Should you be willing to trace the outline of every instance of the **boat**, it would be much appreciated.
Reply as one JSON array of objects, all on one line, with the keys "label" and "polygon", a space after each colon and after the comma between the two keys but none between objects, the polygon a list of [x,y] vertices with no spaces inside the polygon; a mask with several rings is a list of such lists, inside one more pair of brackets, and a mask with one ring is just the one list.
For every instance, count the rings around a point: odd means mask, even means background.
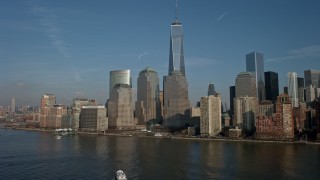
[{"label": "boat", "polygon": [[119,171],[116,171],[116,174],[115,179],[118,180],[127,180],[125,173],[121,170],[117,170]]},{"label": "boat", "polygon": [[70,128],[69,129],[65,128],[63,129],[56,129],[54,133],[56,135],[66,136],[67,135],[74,135],[75,134],[73,130]]},{"label": "boat", "polygon": [[59,135],[54,136],[57,138],[55,139],[61,139],[61,137],[63,136]]}]

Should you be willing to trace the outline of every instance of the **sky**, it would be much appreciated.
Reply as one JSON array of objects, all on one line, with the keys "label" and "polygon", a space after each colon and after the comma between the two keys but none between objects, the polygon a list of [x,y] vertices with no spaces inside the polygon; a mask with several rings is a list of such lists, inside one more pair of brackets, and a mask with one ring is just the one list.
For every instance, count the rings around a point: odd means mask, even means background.
[{"label": "sky", "polygon": [[[99,0],[92,1],[83,0],[0,0],[0,105],[9,105],[12,97],[15,97],[16,105],[39,105],[41,96],[46,93],[53,93],[57,98],[57,103],[71,105],[73,98],[80,97],[96,99],[99,104],[104,104],[108,98],[109,72],[113,70],[130,69],[132,78],[134,92],[137,88],[136,83],[139,72],[149,65],[158,72],[161,90],[163,78],[168,73],[169,55],[170,25],[175,20],[175,0]],[[214,83],[216,90],[221,93],[223,103],[229,104],[229,87],[234,85],[237,74],[245,70],[245,55],[251,52],[256,51],[263,53],[265,70],[279,73],[280,93],[287,84],[287,72],[297,72],[299,77],[303,77],[304,70],[315,69],[320,70],[320,1],[316,0],[240,0],[178,0],[178,20],[183,24],[186,73],[189,86],[189,97],[193,107],[202,96],[207,96],[208,83]]]}]

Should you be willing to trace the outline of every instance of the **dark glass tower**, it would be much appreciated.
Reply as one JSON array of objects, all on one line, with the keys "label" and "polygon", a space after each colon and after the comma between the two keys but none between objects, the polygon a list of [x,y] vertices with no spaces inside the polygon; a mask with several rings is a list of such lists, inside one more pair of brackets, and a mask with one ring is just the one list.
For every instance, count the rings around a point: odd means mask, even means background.
[{"label": "dark glass tower", "polygon": [[211,81],[208,87],[208,96],[212,95],[216,95],[215,87],[213,83]]},{"label": "dark glass tower", "polygon": [[320,88],[320,71],[318,70],[306,70],[304,71],[305,87],[310,87],[308,86],[313,85],[317,88]]},{"label": "dark glass tower", "polygon": [[298,84],[298,88],[304,88],[305,87],[304,84],[304,78],[300,77],[297,77]]},{"label": "dark glass tower", "polygon": [[277,96],[279,96],[279,88],[278,73],[270,71],[264,73],[265,77],[265,84],[266,100],[269,100],[275,103],[277,99]]},{"label": "dark glass tower", "polygon": [[231,86],[229,87],[230,99],[230,112],[232,116],[233,119],[234,109],[234,105],[235,91],[235,86]]},{"label": "dark glass tower", "polygon": [[257,96],[259,99],[259,101],[265,100],[265,84],[264,79],[265,81],[264,74],[264,65],[263,54],[258,52],[253,52],[246,55],[246,71],[249,72],[253,73],[256,81]]}]

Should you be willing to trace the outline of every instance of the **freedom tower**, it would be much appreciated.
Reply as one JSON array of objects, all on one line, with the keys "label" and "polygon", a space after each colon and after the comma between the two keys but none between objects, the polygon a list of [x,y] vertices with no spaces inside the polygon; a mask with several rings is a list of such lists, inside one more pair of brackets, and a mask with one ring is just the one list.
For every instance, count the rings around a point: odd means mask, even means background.
[{"label": "freedom tower", "polygon": [[178,20],[176,16],[176,21],[171,24],[170,39],[170,45],[169,64],[169,75],[171,75],[176,69],[176,71],[180,71],[183,76],[185,76],[185,66],[184,61],[183,42],[183,32],[182,25]]},{"label": "freedom tower", "polygon": [[169,62],[169,69],[168,76],[164,76],[163,83],[163,94],[164,126],[174,129],[178,129],[184,127],[189,121],[189,116],[190,102],[188,96],[188,86],[187,79],[185,73],[184,55],[183,46],[183,35],[182,24],[178,20],[177,13],[178,5],[176,0],[176,16],[175,21],[171,24],[170,39]]}]

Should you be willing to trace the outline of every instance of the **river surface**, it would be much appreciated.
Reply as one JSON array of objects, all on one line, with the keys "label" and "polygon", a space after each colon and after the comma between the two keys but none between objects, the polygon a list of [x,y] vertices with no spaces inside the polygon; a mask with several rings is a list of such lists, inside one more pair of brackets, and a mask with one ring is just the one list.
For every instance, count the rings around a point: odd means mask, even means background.
[{"label": "river surface", "polygon": [[67,136],[57,139],[52,133],[44,132],[0,129],[0,179],[105,179],[113,179],[115,170],[122,169],[129,179],[145,179],[149,180],[158,179],[164,180],[171,179],[320,179],[320,145],[240,142],[225,142],[190,140],[168,139],[137,137],[124,137],[83,135]]}]

